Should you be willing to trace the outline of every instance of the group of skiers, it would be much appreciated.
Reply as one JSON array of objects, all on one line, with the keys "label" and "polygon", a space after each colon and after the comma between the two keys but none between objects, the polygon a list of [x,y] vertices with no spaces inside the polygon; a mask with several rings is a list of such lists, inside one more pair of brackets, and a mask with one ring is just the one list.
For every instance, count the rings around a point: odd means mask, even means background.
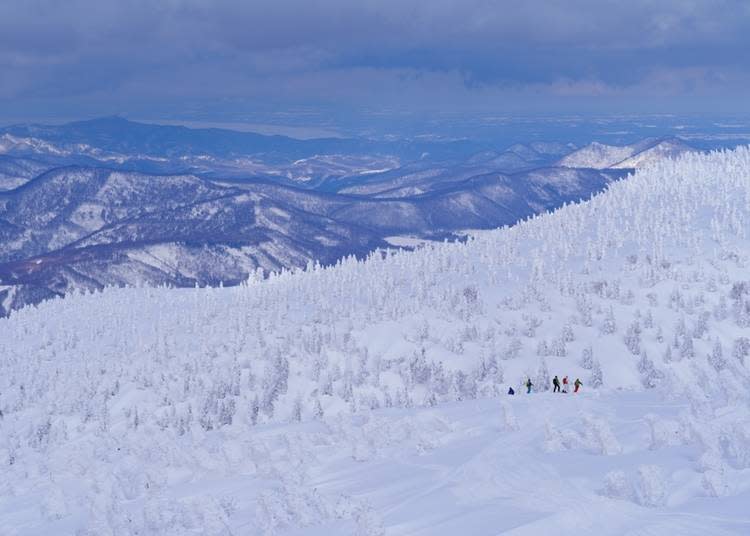
[{"label": "group of skiers", "polygon": [[[568,376],[563,377],[561,382],[556,374],[552,380],[553,392],[569,393],[568,389],[569,383]],[[578,393],[580,388],[584,383],[579,379],[577,378],[573,383],[574,387],[573,393]],[[524,385],[527,387],[527,394],[530,394],[534,385],[529,377]],[[511,386],[508,392],[509,395],[515,395],[515,390]]]}]

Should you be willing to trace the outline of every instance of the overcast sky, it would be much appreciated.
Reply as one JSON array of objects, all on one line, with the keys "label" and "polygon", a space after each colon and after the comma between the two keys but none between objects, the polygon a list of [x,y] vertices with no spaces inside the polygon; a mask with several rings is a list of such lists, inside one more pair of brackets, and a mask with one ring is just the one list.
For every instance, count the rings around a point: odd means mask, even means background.
[{"label": "overcast sky", "polygon": [[252,110],[339,109],[405,109],[512,112],[727,111],[750,111],[750,0],[507,0],[65,0],[0,0],[0,120],[46,117],[68,118],[120,113],[125,116],[223,121]]}]

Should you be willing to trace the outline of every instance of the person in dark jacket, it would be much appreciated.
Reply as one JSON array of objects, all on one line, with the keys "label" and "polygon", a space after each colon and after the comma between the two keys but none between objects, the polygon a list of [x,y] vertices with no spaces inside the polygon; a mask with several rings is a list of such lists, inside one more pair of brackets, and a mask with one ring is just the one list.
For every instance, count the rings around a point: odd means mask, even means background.
[{"label": "person in dark jacket", "polygon": [[515,393],[514,389],[511,386],[508,391],[508,395],[514,395]]},{"label": "person in dark jacket", "polygon": [[560,383],[559,378],[555,375],[552,382],[554,387],[553,390],[553,392],[560,392]]},{"label": "person in dark jacket", "polygon": [[528,378],[526,384],[525,384],[527,388],[527,394],[530,394],[533,384],[530,379],[531,378]]}]

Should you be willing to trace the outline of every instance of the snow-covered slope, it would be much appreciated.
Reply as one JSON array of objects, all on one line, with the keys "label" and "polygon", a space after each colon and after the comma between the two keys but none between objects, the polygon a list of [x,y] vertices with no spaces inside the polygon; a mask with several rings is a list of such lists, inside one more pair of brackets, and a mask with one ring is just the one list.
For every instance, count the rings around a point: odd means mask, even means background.
[{"label": "snow-covered slope", "polygon": [[632,156],[612,166],[613,168],[628,169],[635,169],[650,165],[656,161],[668,158],[676,158],[688,152],[693,152],[697,150],[676,138],[668,138],[648,148],[636,153]]},{"label": "snow-covered slope", "polygon": [[[232,289],[114,289],[47,302],[0,320],[0,463],[5,463],[0,488],[0,517],[8,534],[457,534],[747,534],[750,462],[750,337],[750,240],[750,148],[728,153],[688,154],[676,161],[660,161],[590,200],[503,230],[479,233],[466,244],[430,244],[415,252],[377,253],[364,262],[348,258],[332,268],[282,274]],[[584,380],[584,393],[561,395],[545,392],[554,373]],[[503,393],[530,377],[540,392],[510,398]]]},{"label": "snow-covered slope", "polygon": [[608,145],[597,142],[592,143],[565,156],[559,162],[560,166],[575,168],[605,169],[632,156],[636,150],[631,146],[618,146]]},{"label": "snow-covered slope", "polygon": [[697,150],[676,138],[667,138],[658,140],[647,139],[631,145],[619,146],[607,145],[594,142],[565,156],[557,164],[564,167],[603,169],[611,168],[618,169],[638,169],[662,159],[669,158],[675,158],[683,154]]},{"label": "snow-covered slope", "polygon": [[9,156],[0,154],[0,193],[12,190],[30,181],[35,177],[48,170],[50,167],[44,164],[30,159],[10,157]]}]

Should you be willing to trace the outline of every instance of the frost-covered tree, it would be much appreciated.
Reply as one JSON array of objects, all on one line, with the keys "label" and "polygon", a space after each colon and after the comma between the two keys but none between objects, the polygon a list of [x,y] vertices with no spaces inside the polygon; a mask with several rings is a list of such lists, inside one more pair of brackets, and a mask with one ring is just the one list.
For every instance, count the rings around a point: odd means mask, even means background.
[{"label": "frost-covered tree", "polygon": [[720,454],[714,451],[709,450],[700,457],[698,465],[702,472],[701,485],[708,496],[713,497],[722,497],[730,494],[730,487],[727,481],[727,474],[728,470],[726,465],[723,461]]},{"label": "frost-covered tree", "polygon": [[641,329],[640,325],[637,321],[630,324],[624,336],[624,343],[632,355],[639,355],[641,352]]},{"label": "frost-covered tree", "polygon": [[236,411],[236,401],[232,398],[227,398],[221,402],[219,414],[218,419],[219,425],[231,425]]},{"label": "frost-covered tree", "polygon": [[312,412],[314,417],[317,419],[322,419],[324,416],[324,411],[321,403],[319,398],[316,396],[313,403],[313,408]]},{"label": "frost-covered tree", "polygon": [[589,415],[583,417],[582,428],[583,439],[589,449],[597,454],[608,455],[614,455],[622,452],[622,447],[606,421]]},{"label": "frost-covered tree", "polygon": [[429,390],[441,396],[445,396],[450,391],[452,383],[452,378],[448,375],[446,373],[442,362],[433,363],[431,364],[430,383]]},{"label": "frost-covered tree", "polygon": [[416,352],[410,361],[409,366],[411,377],[411,382],[418,384],[428,384],[431,378],[431,367],[427,360],[426,351],[423,347],[420,352]]},{"label": "frost-covered tree", "polygon": [[724,358],[723,353],[723,349],[720,341],[715,341],[713,346],[712,351],[707,358],[710,365],[718,372],[726,368],[727,364]]},{"label": "frost-covered tree", "polygon": [[694,325],[693,330],[692,337],[696,339],[702,338],[708,331],[708,320],[710,316],[708,312],[702,312],[699,316]]},{"label": "frost-covered tree", "polygon": [[662,372],[656,368],[653,362],[648,356],[646,352],[643,352],[638,362],[638,370],[641,376],[642,385],[647,388],[654,388],[663,380],[664,376],[663,372]]},{"label": "frost-covered tree", "polygon": [[580,318],[581,324],[587,327],[593,326],[593,307],[590,300],[584,293],[578,296],[576,301],[576,305]]},{"label": "frost-covered tree", "polygon": [[746,337],[741,337],[734,340],[733,347],[732,356],[737,360],[743,365],[750,354],[750,338]]},{"label": "frost-covered tree", "polygon": [[291,414],[291,420],[294,422],[298,422],[302,421],[303,408],[302,404],[302,400],[300,396],[297,396],[294,401]]},{"label": "frost-covered tree", "polygon": [[593,389],[597,389],[603,385],[603,373],[601,369],[601,366],[598,360],[593,360],[589,377],[588,385]]},{"label": "frost-covered tree", "polygon": [[589,345],[589,346],[584,347],[580,361],[580,366],[586,370],[590,370],[593,368],[594,364],[593,348]]},{"label": "frost-covered tree", "polygon": [[356,527],[354,535],[357,536],[385,536],[386,532],[382,520],[375,510],[370,505],[365,503],[355,509],[354,516]]},{"label": "frost-covered tree", "polygon": [[550,355],[558,357],[563,357],[567,355],[567,350],[564,338],[558,338],[552,340],[548,348],[549,354]]},{"label": "frost-covered tree", "polygon": [[520,339],[513,337],[509,343],[506,349],[503,353],[503,360],[509,360],[518,358],[523,348],[523,345]]},{"label": "frost-covered tree", "polygon": [[739,282],[734,282],[730,291],[730,297],[733,303],[733,311],[736,322],[738,326],[743,328],[750,327],[750,282],[746,281],[737,281]]},{"label": "frost-covered tree", "polygon": [[563,342],[572,342],[575,340],[575,336],[572,325],[568,322],[563,326],[563,330],[561,338]]},{"label": "frost-covered tree", "polygon": [[600,332],[605,335],[612,334],[616,332],[616,323],[613,308],[609,307],[601,323],[600,328]]},{"label": "frost-covered tree", "polygon": [[679,344],[679,354],[681,359],[690,359],[695,356],[695,352],[692,337],[688,335],[685,335]]},{"label": "frost-covered tree", "polygon": [[663,355],[663,359],[664,363],[670,363],[673,361],[672,348],[672,347],[668,345]]},{"label": "frost-covered tree", "polygon": [[646,314],[643,319],[643,327],[646,329],[652,329],[654,326],[654,321],[652,313],[652,311],[649,307]]},{"label": "frost-covered tree", "polygon": [[529,338],[533,338],[536,336],[536,332],[537,328],[541,326],[542,322],[539,318],[532,314],[523,314],[522,316],[525,326],[523,332],[524,335]]},{"label": "frost-covered tree", "polygon": [[539,363],[537,374],[534,383],[537,391],[543,392],[544,391],[548,391],[551,389],[550,382],[551,382],[550,375],[546,360],[545,358],[542,358]]},{"label": "frost-covered tree", "polygon": [[641,465],[638,470],[636,482],[634,487],[636,502],[642,506],[651,507],[661,506],[665,504],[667,497],[667,490],[664,476],[660,468],[654,465]]},{"label": "frost-covered tree", "polygon": [[604,487],[601,494],[609,498],[624,500],[630,500],[634,498],[634,491],[633,486],[624,471],[611,471],[606,474],[604,480]]},{"label": "frost-covered tree", "polygon": [[713,312],[715,320],[721,322],[728,318],[729,314],[729,307],[725,295],[720,295],[718,304],[715,307]]}]

